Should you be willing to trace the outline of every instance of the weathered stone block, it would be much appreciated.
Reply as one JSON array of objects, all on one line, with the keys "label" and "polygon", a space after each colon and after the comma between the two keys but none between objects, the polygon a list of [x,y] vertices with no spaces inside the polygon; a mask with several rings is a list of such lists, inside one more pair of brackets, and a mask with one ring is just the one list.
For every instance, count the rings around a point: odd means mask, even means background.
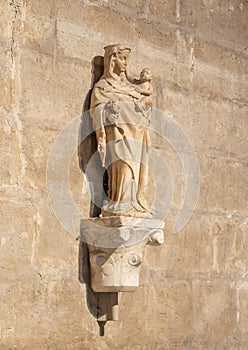
[{"label": "weathered stone block", "polygon": [[[160,101],[160,109],[166,113],[173,116],[175,120],[183,129],[187,137],[192,144],[194,150],[201,153],[206,152],[209,154],[232,157],[245,160],[248,148],[248,144],[246,136],[247,128],[246,106],[219,98],[214,99],[209,96],[203,95],[199,91],[192,95],[184,90],[176,90],[169,87],[164,87],[163,90],[164,99]],[[160,129],[162,134],[166,134],[166,125]],[[160,147],[163,147],[162,142]]]},{"label": "weathered stone block", "polygon": [[247,336],[247,332],[248,316],[248,304],[247,300],[248,294],[248,286],[247,281],[245,281],[238,286],[237,291],[238,304],[237,317],[237,322],[241,337],[244,337],[244,340]]},{"label": "weathered stone block", "polygon": [[[35,211],[31,203],[23,199],[23,204],[17,196],[18,191],[15,189],[14,194],[8,193],[2,194],[1,207],[1,214],[4,218],[4,221],[1,221],[1,261],[0,265],[2,266],[2,282],[10,285],[14,283],[16,279],[20,280],[21,278],[25,278],[25,275],[29,268],[32,261],[33,251],[33,242],[35,238],[35,227],[33,224],[37,218],[35,216]],[[22,200],[24,197],[24,193],[19,191],[19,197],[20,195]],[[7,201],[8,197],[12,200],[8,203]],[[15,213],[15,220],[13,220],[13,213]]]},{"label": "weathered stone block", "polygon": [[[34,124],[61,130],[63,126],[74,118],[80,116],[82,108],[83,98],[87,94],[90,84],[88,77],[90,70],[89,66],[88,74],[82,67],[72,63],[64,61],[57,62],[51,57],[45,55],[41,55],[35,51],[23,50],[21,54],[21,63],[22,95],[20,103],[20,111],[21,119],[24,124]],[[86,85],[82,88],[82,81],[87,81],[88,86]]]},{"label": "weathered stone block", "polygon": [[207,40],[218,41],[226,46],[236,47],[240,45],[242,47],[247,38],[246,35],[246,16],[247,12],[245,4],[240,2],[236,2],[232,3],[221,0],[213,2],[207,1],[195,2],[191,0],[180,2],[180,21],[187,29],[193,31],[197,34],[200,33],[200,37]]},{"label": "weathered stone block", "polygon": [[[34,186],[34,188],[39,190],[44,191],[46,186],[46,178],[47,164],[51,149],[55,141],[57,136],[59,135],[59,131],[52,128],[46,128],[38,126],[41,121],[37,120],[38,125],[30,126],[25,127],[22,132],[22,150],[25,156],[26,164],[25,179],[26,185],[30,184]],[[67,172],[66,164],[65,168],[60,170]],[[69,163],[67,166],[69,167]]]},{"label": "weathered stone block", "polygon": [[[242,215],[247,215],[247,209],[245,204],[247,199],[246,192],[240,193],[240,183],[243,183],[247,177],[248,169],[246,164],[237,160],[213,156],[211,157],[199,157],[201,176],[201,191],[198,203],[198,209],[210,211],[212,209],[229,213],[236,212]],[[222,182],[222,186],[217,186]],[[213,208],[213,203],[215,203]]]},{"label": "weathered stone block", "polygon": [[44,54],[52,55],[56,55],[57,43],[56,33],[57,27],[56,20],[52,18],[45,18],[27,17],[24,22],[23,33],[22,33],[24,45],[23,46],[28,49],[35,50]]},{"label": "weathered stone block", "polygon": [[12,99],[11,96],[13,82],[11,80],[11,70],[12,62],[10,50],[9,52],[4,45],[0,45],[0,91],[1,107],[4,111],[9,112],[11,108]]},{"label": "weathered stone block", "polygon": [[172,23],[176,23],[177,21],[177,5],[176,1],[172,2],[167,0],[151,0],[149,4],[149,12],[151,16],[156,21],[160,20],[159,21],[163,22],[163,19]]},{"label": "weathered stone block", "polygon": [[1,10],[0,32],[0,40],[2,43],[6,43],[8,48],[10,48],[11,43],[12,35],[13,22],[15,17],[15,10],[14,6],[11,6],[10,2],[3,0],[1,0],[0,4]]},{"label": "weathered stone block", "polygon": [[48,18],[54,17],[55,14],[54,10],[56,1],[53,0],[49,1],[49,3],[45,0],[29,0],[25,5],[27,6],[25,7],[26,13],[28,18],[33,17],[34,17],[38,19],[45,17]]},{"label": "weathered stone block", "polygon": [[219,347],[223,346],[227,341],[227,334],[230,340],[233,335],[236,327],[236,300],[235,291],[228,282],[220,281],[194,281],[192,287],[194,301],[193,310],[194,317],[193,318],[193,325],[196,336],[201,336],[202,340],[214,341]]},{"label": "weathered stone block", "polygon": [[226,271],[234,271],[238,272],[242,274],[247,270],[248,265],[248,261],[246,253],[248,243],[247,238],[247,229],[248,231],[246,219],[238,218],[238,214],[236,218],[234,214],[226,223],[226,224],[221,231],[223,239],[221,240],[225,242],[224,246],[225,248],[225,256],[223,260],[223,264]]}]

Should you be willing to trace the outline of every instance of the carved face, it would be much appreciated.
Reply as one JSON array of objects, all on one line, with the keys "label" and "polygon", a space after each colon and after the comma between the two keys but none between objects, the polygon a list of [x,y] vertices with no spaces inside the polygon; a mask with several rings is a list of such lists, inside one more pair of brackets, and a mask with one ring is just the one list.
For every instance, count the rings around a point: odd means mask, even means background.
[{"label": "carved face", "polygon": [[142,81],[150,81],[152,78],[152,73],[150,69],[144,69],[141,73],[140,77]]},{"label": "carved face", "polygon": [[114,69],[114,73],[118,74],[118,75],[123,72],[125,72],[127,64],[127,59],[129,52],[125,50],[123,50],[115,55],[114,58],[115,64]]}]

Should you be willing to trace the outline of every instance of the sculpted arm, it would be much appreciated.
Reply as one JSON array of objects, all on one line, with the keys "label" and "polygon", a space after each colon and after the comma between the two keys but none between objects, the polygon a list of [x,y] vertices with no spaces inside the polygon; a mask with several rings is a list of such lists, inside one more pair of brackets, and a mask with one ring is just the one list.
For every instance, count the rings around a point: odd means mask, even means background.
[{"label": "sculpted arm", "polygon": [[137,86],[135,90],[143,95],[150,96],[153,92],[153,88],[151,84],[149,82],[148,85],[140,84],[140,86]]}]

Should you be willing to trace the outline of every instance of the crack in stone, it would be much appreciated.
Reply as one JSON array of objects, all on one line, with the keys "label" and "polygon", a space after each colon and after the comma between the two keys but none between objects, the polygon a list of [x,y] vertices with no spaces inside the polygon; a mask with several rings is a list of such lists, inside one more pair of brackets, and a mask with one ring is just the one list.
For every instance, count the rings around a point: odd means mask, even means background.
[{"label": "crack in stone", "polygon": [[[27,163],[25,155],[23,152],[22,131],[22,123],[19,117],[19,105],[21,85],[19,70],[20,60],[19,44],[19,40],[20,32],[23,26],[23,15],[21,5],[21,3],[17,0],[10,0],[9,5],[13,10],[13,17],[11,23],[11,35],[10,58],[10,68],[11,78],[10,89],[11,111],[10,115],[13,121],[13,125],[11,126],[15,131],[19,149],[20,153],[19,157],[21,166],[20,174],[17,174],[15,178],[11,180],[20,183],[23,179],[25,175],[26,171]],[[18,22],[19,18],[21,21],[21,25],[18,26]],[[26,4],[24,1],[22,5]]]}]

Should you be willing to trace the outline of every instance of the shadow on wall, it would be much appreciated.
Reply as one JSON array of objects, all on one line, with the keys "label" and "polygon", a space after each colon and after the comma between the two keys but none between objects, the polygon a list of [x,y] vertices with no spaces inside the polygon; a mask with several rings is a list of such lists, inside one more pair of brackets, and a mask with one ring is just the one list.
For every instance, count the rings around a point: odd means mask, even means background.
[{"label": "shadow on wall", "polygon": [[82,114],[78,137],[79,141],[78,153],[79,161],[79,165],[81,170],[85,174],[90,185],[90,194],[92,199],[91,202],[89,217],[98,217],[101,212],[101,208],[93,203],[101,203],[103,195],[103,189],[102,176],[96,176],[96,175],[102,167],[101,166],[100,157],[93,157],[94,164],[91,164],[90,170],[86,168],[90,160],[93,155],[97,150],[97,146],[95,133],[92,126],[92,121],[89,110],[90,108],[90,104],[91,94],[95,83],[99,80],[102,75],[104,70],[104,66],[103,62],[104,58],[101,56],[95,56],[92,61],[92,73],[91,88],[88,92],[85,99],[83,106]]},{"label": "shadow on wall", "polygon": [[[95,56],[92,61],[92,73],[91,88],[87,94],[83,105],[82,116],[79,131],[79,141],[78,152],[79,164],[81,171],[85,174],[90,185],[91,201],[89,217],[98,217],[101,212],[101,208],[94,203],[102,203],[104,191],[107,191],[106,187],[107,181],[106,176],[102,182],[102,176],[95,176],[101,167],[100,157],[94,157],[96,163],[87,170],[87,166],[92,156],[97,150],[97,146],[95,133],[93,130],[91,117],[89,112],[91,95],[94,85],[98,81],[102,75],[104,70],[104,58],[101,56]],[[78,265],[78,278],[81,283],[86,285],[86,292],[87,306],[90,312],[96,319],[100,319],[106,312],[103,307],[105,298],[105,293],[97,293],[92,290],[90,284],[89,257],[88,248],[85,242],[79,242]],[[100,330],[100,335],[104,336],[104,326],[107,321],[98,321]]]}]

